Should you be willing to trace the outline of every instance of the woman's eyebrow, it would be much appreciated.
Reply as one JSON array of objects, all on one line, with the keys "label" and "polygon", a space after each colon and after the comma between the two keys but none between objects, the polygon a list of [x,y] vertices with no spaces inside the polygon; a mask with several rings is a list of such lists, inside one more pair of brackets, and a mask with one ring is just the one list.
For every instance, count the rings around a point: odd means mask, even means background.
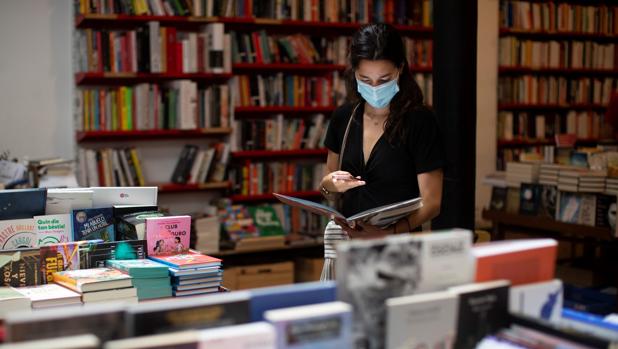
[{"label": "woman's eyebrow", "polygon": [[[389,76],[393,74],[392,73],[389,73],[385,74],[379,77],[378,79],[381,79]],[[360,78],[370,79],[370,77],[360,74],[359,75]]]}]

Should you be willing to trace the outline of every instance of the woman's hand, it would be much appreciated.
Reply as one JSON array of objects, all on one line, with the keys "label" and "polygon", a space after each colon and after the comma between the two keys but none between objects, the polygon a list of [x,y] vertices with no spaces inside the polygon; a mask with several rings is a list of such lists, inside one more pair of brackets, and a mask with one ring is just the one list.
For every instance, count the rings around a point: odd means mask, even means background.
[{"label": "woman's hand", "polygon": [[350,238],[358,239],[362,239],[379,238],[393,233],[392,229],[383,229],[368,223],[360,222],[355,224],[353,221],[352,225],[348,224],[347,221],[340,218],[335,217],[335,222],[347,233]]},{"label": "woman's hand", "polygon": [[343,193],[350,189],[360,186],[365,185],[365,181],[361,180],[360,176],[355,177],[347,171],[335,171],[330,173],[323,177],[322,182],[323,187],[330,192],[337,193]]}]

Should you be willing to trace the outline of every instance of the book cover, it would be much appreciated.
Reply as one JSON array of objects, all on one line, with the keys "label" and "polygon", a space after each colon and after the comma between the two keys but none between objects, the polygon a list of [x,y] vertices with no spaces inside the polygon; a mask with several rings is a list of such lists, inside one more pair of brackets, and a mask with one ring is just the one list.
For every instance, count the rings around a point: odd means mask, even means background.
[{"label": "book cover", "polygon": [[537,215],[539,211],[541,190],[541,186],[537,184],[522,183],[520,189],[520,198],[519,213],[523,215]]},{"label": "book cover", "polygon": [[41,278],[43,284],[53,283],[53,273],[66,270],[74,270],[79,269],[80,264],[79,261],[79,243],[64,243],[60,244],[43,246],[39,249],[40,253],[41,269]]},{"label": "book cover", "polygon": [[[105,343],[105,349],[127,349],[129,348],[136,349],[195,349],[204,348],[200,339],[200,334],[204,331],[190,330],[181,331],[136,337],[137,338],[128,338],[111,341]],[[258,347],[257,349],[262,349]]]},{"label": "book cover", "polygon": [[45,214],[50,215],[67,214],[76,209],[92,208],[92,201],[93,191],[82,188],[68,188],[54,189],[50,188],[47,191]]},{"label": "book cover", "polygon": [[457,321],[457,308],[458,304],[456,294],[444,291],[401,297],[391,298],[386,301],[387,310],[386,327],[386,348],[442,348],[446,349],[453,348],[456,333]]},{"label": "book cover", "polygon": [[72,219],[73,241],[100,239],[106,241],[115,241],[115,232],[113,222],[113,211],[111,207],[107,208],[97,208],[77,210],[72,211]]},{"label": "book cover", "polygon": [[539,210],[539,216],[555,219],[556,215],[556,210],[558,195],[558,191],[556,186],[550,185],[542,185],[541,188]]},{"label": "book cover", "polygon": [[265,312],[269,310],[279,309],[319,303],[333,302],[337,300],[336,290],[336,286],[335,282],[308,282],[306,283],[259,288],[250,290],[251,296],[251,321],[263,321]]},{"label": "book cover", "polygon": [[27,249],[0,251],[0,272],[2,276],[2,286],[22,287],[29,286],[38,285],[42,283],[40,275],[40,260],[39,249],[35,248],[36,249]]},{"label": "book cover", "polygon": [[563,286],[561,280],[556,279],[551,281],[515,286],[511,287],[509,299],[509,312],[516,313],[552,322],[557,324],[560,322],[563,305]]},{"label": "book cover", "polygon": [[115,222],[117,235],[118,240],[146,240],[146,218],[159,217],[165,216],[164,214],[157,211],[143,211],[140,212],[128,214],[117,217]]},{"label": "book cover", "polygon": [[157,262],[162,263],[176,269],[181,269],[204,268],[220,266],[222,261],[220,259],[205,255],[197,251],[190,250],[185,253],[172,255],[160,255],[154,256],[150,255],[147,257]]},{"label": "book cover", "polygon": [[38,247],[38,241],[36,232],[34,219],[30,218],[28,219],[6,220],[0,221],[0,250],[9,250],[27,248],[34,248]]},{"label": "book cover", "polygon": [[482,282],[501,279],[509,280],[513,286],[525,284],[553,280],[555,272],[555,264],[557,252],[557,242],[552,239],[520,239],[507,241],[499,241],[475,244],[472,248],[472,253],[476,259],[476,282]]},{"label": "book cover", "polygon": [[[88,292],[103,289],[129,287],[131,287],[131,277],[118,270],[110,268],[93,268],[91,269],[87,269],[71,270],[56,272],[53,275],[53,279],[55,283],[60,283],[64,286],[79,292]],[[115,287],[109,287],[112,283]]]},{"label": "book cover", "polygon": [[129,336],[141,336],[187,329],[195,329],[219,327],[246,323],[250,321],[249,310],[249,293],[241,291],[236,292],[217,294],[206,297],[198,297],[186,299],[176,299],[151,303],[140,304],[140,306],[129,308],[126,315]]},{"label": "book cover", "polygon": [[0,190],[0,220],[32,219],[32,217],[45,214],[46,200],[47,192],[46,188],[38,188],[34,189],[22,189]]},{"label": "book cover", "polygon": [[246,206],[242,205],[227,205],[224,209],[220,209],[218,213],[221,218],[223,228],[232,241],[237,241],[244,238],[255,237],[259,237],[259,232]]},{"label": "book cover", "polygon": [[384,347],[386,310],[385,301],[389,298],[415,294],[415,293],[441,290],[447,287],[472,282],[474,277],[474,261],[470,252],[472,233],[466,230],[452,229],[454,230],[427,234],[389,236],[383,239],[363,240],[353,240],[339,243],[337,247],[336,275],[338,299],[351,304],[355,308],[353,328],[356,346],[376,348]]},{"label": "book cover", "polygon": [[569,223],[577,224],[579,220],[581,208],[581,196],[576,193],[561,191],[559,197],[559,203],[560,201],[559,209],[557,213],[557,220],[562,222]]},{"label": "book cover", "polygon": [[449,291],[457,294],[459,299],[457,312],[458,316],[455,347],[459,349],[474,349],[479,341],[481,341],[486,335],[491,334],[507,326],[509,322],[508,306],[509,292],[509,282],[504,280],[488,282],[449,288]]},{"label": "book cover", "polygon": [[103,241],[95,242],[90,242],[80,245],[80,269],[84,269],[106,267],[106,260],[127,259],[144,259],[147,257],[146,248],[146,240],[128,240],[126,241],[104,242]]},{"label": "book cover", "polygon": [[580,212],[579,217],[577,223],[584,225],[591,226],[595,226],[596,212],[596,196],[593,194],[582,194],[580,198]]},{"label": "book cover", "polygon": [[512,187],[508,187],[507,190],[507,196],[506,211],[509,213],[513,213],[518,214],[519,212],[520,196],[520,192],[519,188]]},{"label": "book cover", "polygon": [[263,322],[237,325],[200,331],[200,344],[207,348],[226,348],[267,349],[276,348],[276,333],[274,327],[270,324]]},{"label": "book cover", "polygon": [[617,199],[615,195],[611,195],[597,194],[596,199],[596,211],[595,226],[602,228],[610,228],[611,231],[615,231],[616,227],[616,206]]},{"label": "book cover", "polygon": [[71,218],[71,214],[59,214],[55,215],[34,216],[35,230],[39,246],[43,246],[52,244],[63,243],[72,241]]},{"label": "book cover", "polygon": [[69,289],[53,283],[50,284],[17,288],[14,290],[27,297],[31,300],[33,309],[47,306],[51,306],[75,304],[81,304],[81,298],[80,294],[70,290]]},{"label": "book cover", "polygon": [[168,266],[148,259],[135,259],[131,260],[107,260],[107,266],[113,268],[123,271],[127,273],[134,278],[153,278],[168,277],[169,273]]},{"label": "book cover", "polygon": [[272,236],[285,235],[281,222],[280,222],[274,209],[270,206],[251,206],[247,208],[259,232],[259,236]]},{"label": "book cover", "polygon": [[277,335],[277,348],[301,349],[320,348],[352,348],[352,306],[343,302],[329,302],[267,311],[264,315],[265,320],[274,325]]},{"label": "book cover", "polygon": [[148,255],[152,256],[161,255],[178,254],[187,252],[189,248],[191,228],[191,216],[169,216],[167,217],[156,217],[146,218],[146,235],[148,251]]},{"label": "book cover", "polygon": [[505,211],[506,209],[507,201],[507,197],[508,187],[501,187],[493,186],[492,191],[490,205],[490,210]]},{"label": "book cover", "polygon": [[19,292],[15,289],[11,287],[0,287],[0,317],[4,318],[8,314],[14,311],[27,311],[31,309],[31,303],[30,299]]}]

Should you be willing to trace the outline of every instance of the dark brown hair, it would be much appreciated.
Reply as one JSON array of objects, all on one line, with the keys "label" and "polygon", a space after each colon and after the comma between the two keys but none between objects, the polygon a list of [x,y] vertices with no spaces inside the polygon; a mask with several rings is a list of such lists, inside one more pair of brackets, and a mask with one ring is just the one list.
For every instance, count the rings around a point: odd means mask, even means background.
[{"label": "dark brown hair", "polygon": [[350,65],[346,73],[347,100],[355,104],[363,100],[358,92],[355,72],[359,65],[361,60],[387,60],[393,63],[401,72],[398,83],[399,91],[390,102],[390,113],[385,125],[385,134],[390,143],[396,140],[405,141],[407,125],[405,118],[409,111],[425,108],[423,104],[423,96],[420,88],[412,76],[409,67],[402,38],[398,31],[390,25],[381,23],[363,25],[354,35],[351,42],[349,54],[349,61]]}]

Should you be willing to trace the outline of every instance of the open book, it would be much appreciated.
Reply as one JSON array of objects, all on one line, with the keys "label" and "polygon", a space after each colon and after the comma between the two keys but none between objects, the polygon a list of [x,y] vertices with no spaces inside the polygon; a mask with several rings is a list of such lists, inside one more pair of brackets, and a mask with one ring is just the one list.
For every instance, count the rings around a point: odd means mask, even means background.
[{"label": "open book", "polygon": [[378,207],[361,212],[347,218],[336,210],[328,206],[318,203],[275,193],[272,194],[282,202],[291,206],[299,207],[311,212],[331,218],[332,217],[340,218],[346,221],[350,224],[353,222],[366,222],[372,225],[382,227],[386,227],[396,222],[400,219],[419,209],[422,205],[421,198],[416,198],[399,202]]}]

